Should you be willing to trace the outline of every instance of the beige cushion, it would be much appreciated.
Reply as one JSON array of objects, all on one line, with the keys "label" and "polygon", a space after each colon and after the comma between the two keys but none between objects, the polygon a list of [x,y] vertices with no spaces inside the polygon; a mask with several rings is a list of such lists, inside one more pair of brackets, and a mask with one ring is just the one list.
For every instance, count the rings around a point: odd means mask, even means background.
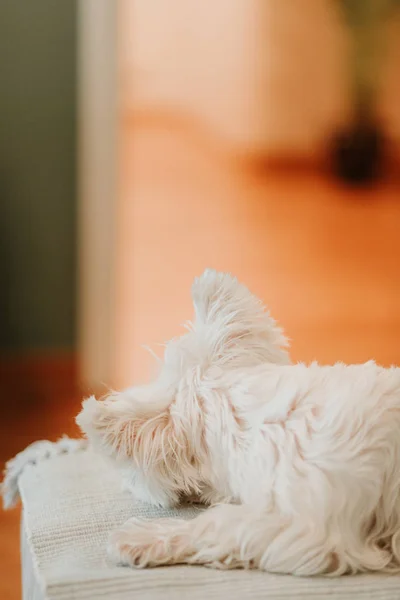
[{"label": "beige cushion", "polygon": [[131,516],[155,517],[177,515],[192,518],[198,509],[191,507],[172,511],[160,510],[135,502],[129,494],[121,492],[117,473],[89,450],[53,457],[25,467],[19,478],[19,487],[23,505],[22,542],[24,599],[35,600],[54,599],[95,600],[105,598],[113,600],[193,600],[216,599],[242,600],[246,598],[273,600],[284,599],[400,600],[400,578],[380,575],[366,575],[336,579],[302,579],[257,572],[231,571],[218,571],[200,567],[179,566],[137,571],[108,564],[105,555],[106,540],[110,532]]}]

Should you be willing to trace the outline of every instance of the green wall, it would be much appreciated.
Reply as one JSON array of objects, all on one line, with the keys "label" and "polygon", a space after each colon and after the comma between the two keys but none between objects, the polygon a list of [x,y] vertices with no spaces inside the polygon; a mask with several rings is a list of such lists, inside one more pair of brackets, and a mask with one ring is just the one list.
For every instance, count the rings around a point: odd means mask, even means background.
[{"label": "green wall", "polygon": [[76,5],[74,0],[2,0],[0,6],[0,351],[25,351],[72,347],[74,342],[75,284],[75,238],[76,186],[75,159],[76,129]]}]

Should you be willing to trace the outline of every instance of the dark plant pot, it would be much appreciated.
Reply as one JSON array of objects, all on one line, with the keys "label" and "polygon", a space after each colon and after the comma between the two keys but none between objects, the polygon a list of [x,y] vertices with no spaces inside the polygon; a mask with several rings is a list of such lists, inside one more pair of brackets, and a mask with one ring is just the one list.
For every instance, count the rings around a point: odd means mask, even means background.
[{"label": "dark plant pot", "polygon": [[370,123],[361,121],[354,124],[347,129],[339,133],[333,140],[333,164],[335,172],[342,180],[352,185],[366,185],[378,179],[382,171],[384,147],[384,140],[381,131],[377,126]]}]

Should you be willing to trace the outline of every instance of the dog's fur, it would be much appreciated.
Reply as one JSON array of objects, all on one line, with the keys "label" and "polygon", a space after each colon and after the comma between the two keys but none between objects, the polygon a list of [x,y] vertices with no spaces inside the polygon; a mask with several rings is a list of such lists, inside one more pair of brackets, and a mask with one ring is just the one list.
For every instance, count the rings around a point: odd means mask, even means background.
[{"label": "dog's fur", "polygon": [[76,420],[93,445],[116,461],[124,472],[129,488],[138,499],[162,506],[176,505],[183,496],[194,496],[208,504],[217,504],[190,521],[172,519],[141,521],[132,519],[111,537],[110,555],[118,562],[140,567],[179,563],[202,564],[222,568],[257,568],[275,572],[302,575],[354,573],[367,570],[398,571],[400,567],[400,369],[383,369],[372,362],[357,366],[290,365],[284,336],[258,300],[231,276],[207,270],[193,285],[195,320],[186,335],[169,343],[158,379],[149,385],[129,389],[98,403],[93,397],[86,400]]}]

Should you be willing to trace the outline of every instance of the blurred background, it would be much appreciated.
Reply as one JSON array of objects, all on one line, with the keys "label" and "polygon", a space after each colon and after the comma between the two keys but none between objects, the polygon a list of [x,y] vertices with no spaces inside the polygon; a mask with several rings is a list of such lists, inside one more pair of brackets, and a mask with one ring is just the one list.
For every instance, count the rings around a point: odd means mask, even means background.
[{"label": "blurred background", "polygon": [[[109,386],[120,388],[148,377],[154,360],[142,347],[145,343],[159,353],[157,344],[179,333],[181,323],[191,317],[190,283],[206,266],[233,272],[263,299],[291,338],[293,360],[362,361],[373,358],[386,366],[400,361],[400,2],[392,0],[219,0],[211,4],[197,0],[86,0],[62,2],[13,0],[0,5],[0,292],[0,463],[35,439],[77,434],[73,421],[83,395],[103,392]],[[0,515],[0,598],[19,598],[18,511]]]}]

